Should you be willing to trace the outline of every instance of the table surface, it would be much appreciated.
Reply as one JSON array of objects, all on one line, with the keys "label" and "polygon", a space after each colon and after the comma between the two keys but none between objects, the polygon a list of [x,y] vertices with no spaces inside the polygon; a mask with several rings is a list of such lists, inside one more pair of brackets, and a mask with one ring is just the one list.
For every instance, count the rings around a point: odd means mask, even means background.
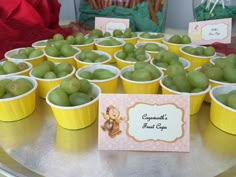
[{"label": "table surface", "polygon": [[[85,177],[148,177],[173,177],[210,177],[214,176],[221,177],[227,177],[236,176],[236,136],[224,132],[215,127],[209,120],[209,116],[210,104],[206,103],[203,104],[199,113],[190,117],[190,152],[150,152],[128,151],[98,151],[97,144],[98,139],[97,135],[98,129],[97,121],[90,126],[80,130],[66,130],[57,125],[51,110],[45,100],[37,97],[37,103],[36,110],[28,117],[20,121],[12,122],[0,122],[0,174],[5,174],[5,176],[25,176],[36,177],[40,176],[55,177],[72,177],[76,176]],[[119,85],[118,92],[122,93],[121,83]],[[167,32],[171,33],[174,31],[170,30]],[[183,31],[178,32],[183,34]]]},{"label": "table surface", "polygon": [[236,136],[224,132],[215,127],[209,120],[209,114],[210,104],[204,103],[199,113],[190,117],[190,152],[150,152],[128,151],[99,151],[97,148],[97,136],[98,128],[97,121],[90,126],[80,130],[66,130],[57,125],[51,110],[45,100],[37,97],[37,104],[36,109],[33,114],[23,120],[9,123],[5,122],[0,122],[0,144],[2,148],[0,151],[0,168],[9,173],[18,176],[33,176],[68,177],[72,176],[91,177],[97,176],[98,177],[157,177],[155,176],[176,177],[208,177],[225,175],[229,173],[236,175]]}]

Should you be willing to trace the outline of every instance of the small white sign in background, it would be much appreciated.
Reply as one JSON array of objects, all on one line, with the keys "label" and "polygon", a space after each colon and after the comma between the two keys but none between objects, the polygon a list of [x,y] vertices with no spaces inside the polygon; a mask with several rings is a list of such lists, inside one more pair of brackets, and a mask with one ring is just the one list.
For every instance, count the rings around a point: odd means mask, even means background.
[{"label": "small white sign in background", "polygon": [[98,29],[102,30],[104,32],[110,32],[112,35],[112,33],[115,29],[119,29],[123,31],[127,28],[129,28],[129,19],[117,18],[111,18],[99,17],[95,17],[95,28]]},{"label": "small white sign in background", "polygon": [[222,43],[227,44],[231,43],[232,23],[232,19],[230,18],[226,18],[224,19],[212,20],[193,22],[189,23],[189,29],[188,34],[191,38],[192,39],[192,43],[198,45],[206,45],[216,43]]}]

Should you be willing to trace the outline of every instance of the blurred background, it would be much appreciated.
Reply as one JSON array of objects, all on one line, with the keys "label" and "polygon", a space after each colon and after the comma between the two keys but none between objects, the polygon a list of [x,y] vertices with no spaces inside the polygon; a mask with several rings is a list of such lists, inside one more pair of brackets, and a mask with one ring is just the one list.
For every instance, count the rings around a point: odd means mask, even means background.
[{"label": "blurred background", "polygon": [[[192,5],[192,1],[190,0],[168,0],[168,3],[166,15],[166,19],[165,28],[172,29],[183,29],[187,30],[188,28],[188,23],[193,21],[194,20],[193,16]],[[61,2],[60,20],[65,21],[69,20],[70,21],[75,21],[75,15],[74,0],[59,0],[60,4]],[[81,0],[76,0],[79,1]]]}]

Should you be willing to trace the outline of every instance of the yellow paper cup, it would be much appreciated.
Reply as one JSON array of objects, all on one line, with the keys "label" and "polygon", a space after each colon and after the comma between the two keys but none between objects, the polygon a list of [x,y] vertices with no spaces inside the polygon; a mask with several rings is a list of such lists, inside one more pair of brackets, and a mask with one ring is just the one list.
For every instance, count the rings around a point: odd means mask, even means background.
[{"label": "yellow paper cup", "polygon": [[[187,60],[183,58],[179,57],[179,61],[183,64],[185,70],[187,71],[190,66],[190,62]],[[166,74],[166,68],[162,67],[159,66],[155,64],[155,59],[151,59],[150,64],[151,64],[155,66],[162,70],[164,73],[165,76]]]},{"label": "yellow paper cup", "polygon": [[203,102],[206,95],[210,90],[211,88],[210,83],[207,89],[201,92],[195,93],[179,92],[166,87],[163,83],[163,80],[167,77],[165,76],[161,79],[160,83],[162,90],[162,94],[174,94],[185,95],[189,95],[190,97],[190,115],[193,115],[198,113],[201,107]]},{"label": "yellow paper cup", "polygon": [[[95,37],[92,35],[91,37],[90,33],[89,33],[85,35],[85,38],[89,38],[89,37],[93,38],[94,42],[97,40],[102,40],[109,39],[113,36],[109,35],[111,36],[101,37]],[[95,51],[96,49],[96,45],[94,45],[95,47]]]},{"label": "yellow paper cup", "polygon": [[61,81],[66,78],[70,77],[74,77],[73,76],[76,70],[74,66],[73,69],[71,73],[65,76],[59,78],[51,79],[38,78],[32,75],[32,69],[29,74],[31,75],[29,76],[33,78],[37,81],[38,85],[37,89],[38,93],[41,98],[46,98],[47,93],[53,88],[59,85],[60,85]]},{"label": "yellow paper cup", "polygon": [[97,69],[105,69],[109,70],[115,74],[115,76],[111,78],[103,80],[87,80],[90,82],[95,84],[101,88],[101,92],[104,93],[116,93],[117,85],[118,85],[118,81],[120,74],[120,70],[116,67],[111,65],[103,64],[95,64],[97,65],[92,65],[83,67],[81,68],[76,71],[75,76],[79,79],[84,79],[78,75],[81,75],[79,74],[85,71],[93,72]]},{"label": "yellow paper cup", "polygon": [[[232,83],[219,81],[214,80],[210,79],[209,79],[211,86],[211,88],[213,88],[220,85],[227,85],[231,86],[236,85],[236,83]],[[206,96],[204,101],[208,103],[211,103],[211,100],[209,92]],[[214,57],[210,59],[210,63],[215,64],[215,59],[220,58],[218,57]],[[220,57],[221,58],[225,58],[227,57],[222,57],[224,56]]]},{"label": "yellow paper cup", "polygon": [[210,63],[215,64],[215,60],[217,60],[219,58],[225,60],[223,59],[227,59],[227,56],[224,56],[220,54],[216,53],[216,55],[215,56],[210,58]]},{"label": "yellow paper cup", "polygon": [[114,55],[114,53],[122,49],[125,43],[125,41],[121,39],[116,39],[121,43],[120,45],[112,46],[108,46],[100,45],[99,43],[106,40],[108,40],[111,38],[104,38],[106,39],[102,38],[104,39],[99,39],[95,40],[95,45],[97,50],[103,51],[108,53],[112,56],[112,60],[109,62],[111,63],[116,61],[113,55]]},{"label": "yellow paper cup", "polygon": [[[155,38],[145,38],[141,36],[144,32],[140,32],[142,33],[139,33],[138,38],[138,42],[155,42],[162,43],[162,39],[165,37]],[[163,33],[149,32],[152,36],[153,35],[163,34]]]},{"label": "yellow paper cup", "polygon": [[[236,86],[236,83],[232,83],[224,82],[217,81],[210,79],[209,79],[211,87],[211,89],[217,86],[221,85]],[[204,101],[209,102],[207,103],[211,103],[211,98],[209,92],[206,96]]]},{"label": "yellow paper cup", "polygon": [[188,70],[190,71],[202,66],[204,64],[209,62],[211,57],[214,57],[215,55],[215,54],[212,56],[199,56],[190,54],[184,51],[183,50],[184,47],[189,46],[193,47],[197,47],[197,45],[183,45],[180,49],[180,56],[183,58],[187,59],[190,63],[191,64]]},{"label": "yellow paper cup", "polygon": [[[135,47],[137,48],[141,46],[143,46],[150,43],[152,44],[156,44],[160,47],[165,50],[168,50],[168,47],[166,45],[159,42],[139,42],[137,43],[136,43]],[[147,52],[151,55],[151,59],[155,57],[155,55],[160,51],[154,51],[146,50],[146,52]]]},{"label": "yellow paper cup", "polygon": [[124,38],[112,37],[118,40],[121,39],[125,41],[125,43],[131,43],[135,45],[136,44],[138,40],[138,36],[129,38]]},{"label": "yellow paper cup", "polygon": [[160,77],[150,81],[133,81],[128,79],[123,76],[124,73],[128,71],[132,71],[134,70],[134,66],[132,65],[130,66],[128,66],[122,69],[121,72],[120,76],[123,87],[125,93],[130,94],[157,94],[159,90],[159,83],[164,74],[163,73],[159,68],[157,68],[161,74],[161,76]]},{"label": "yellow paper cup", "polygon": [[[55,57],[49,56],[45,51],[45,55],[48,61],[51,61],[55,63],[67,62],[71,64],[72,64],[72,66],[76,67],[76,63],[74,59],[74,55],[69,57]],[[82,51],[78,48],[76,47],[72,47],[75,48],[77,51],[75,55],[81,52]]]},{"label": "yellow paper cup", "polygon": [[30,81],[33,85],[33,88],[29,91],[21,95],[9,98],[1,99],[0,100],[0,121],[15,121],[20,120],[30,115],[35,109],[36,97],[36,93],[37,83],[33,78],[26,76],[10,76],[8,77],[0,78],[0,80],[5,79],[5,78],[15,80],[19,78],[24,78],[30,80]]},{"label": "yellow paper cup", "polygon": [[[29,76],[29,73],[32,68],[33,67],[31,63],[24,61],[11,61],[17,64],[22,62],[28,65],[28,68],[18,72],[5,74],[1,75],[0,73],[0,77],[12,76],[17,75]],[[5,61],[1,62],[0,61],[0,66],[4,64]]]},{"label": "yellow paper cup", "polygon": [[[181,56],[180,49],[184,44],[177,44],[169,42],[168,43],[169,38],[163,38],[162,41],[162,43],[166,45],[167,46],[169,51],[175,52],[177,55]],[[184,56],[183,58],[185,58]]]},{"label": "yellow paper cup", "polygon": [[37,41],[33,43],[32,42],[32,47],[38,49],[39,49],[44,51],[46,47],[46,45],[48,40],[39,40],[41,41]]},{"label": "yellow paper cup", "polygon": [[86,44],[73,44],[72,46],[79,48],[80,50],[89,49],[94,50],[95,48],[94,40],[93,42]]},{"label": "yellow paper cup", "polygon": [[50,106],[54,116],[59,126],[60,126],[66,129],[73,129],[75,130],[84,128],[92,124],[96,119],[98,115],[98,102],[99,94],[101,93],[101,89],[95,84],[91,83],[92,85],[92,94],[97,96],[93,99],[93,100],[85,104],[76,106],[71,106],[65,107],[56,105],[50,102],[50,101],[48,97],[49,93],[60,86],[58,86],[49,91],[46,97],[46,101],[49,106]]},{"label": "yellow paper cup", "polygon": [[[122,69],[127,66],[133,65],[137,62],[133,61],[127,61],[118,57],[117,56],[118,53],[122,51],[123,50],[118,50],[120,51],[115,52],[114,56],[116,61],[116,66],[120,69]],[[151,60],[151,55],[147,52],[145,52],[146,54],[146,60],[143,61],[147,63]]]},{"label": "yellow paper cup", "polygon": [[37,57],[30,58],[26,58],[22,59],[14,58],[13,55],[17,54],[20,49],[25,49],[23,48],[16,48],[18,49],[14,49],[9,51],[4,54],[4,56],[7,60],[12,61],[25,61],[30,63],[34,66],[33,67],[37,65],[41,62],[46,60],[45,52],[43,50],[43,54]]},{"label": "yellow paper cup", "polygon": [[236,127],[235,129],[236,121],[236,109],[233,109],[225,105],[220,102],[215,98],[216,96],[221,94],[225,94],[233,90],[236,90],[236,86],[224,85],[220,85],[211,89],[210,94],[211,99],[210,114],[210,119],[213,124],[218,128],[228,133],[236,135]]},{"label": "yellow paper cup", "polygon": [[[211,86],[211,89],[217,86],[222,85],[227,85],[231,86],[236,85],[236,83],[232,83],[220,81],[212,80],[214,79],[209,79],[209,82]],[[210,93],[208,92],[205,97],[204,101],[208,103],[211,103]],[[201,68],[202,67],[198,67],[197,69],[196,67],[196,70],[200,70]],[[214,62],[212,62],[210,63],[214,64]]]},{"label": "yellow paper cup", "polygon": [[108,53],[103,51],[95,50],[91,50],[93,51],[99,54],[99,55],[103,55],[107,56],[108,59],[102,62],[93,62],[95,63],[91,62],[85,62],[81,60],[80,59],[79,57],[80,53],[79,53],[75,55],[74,54],[74,59],[76,63],[76,67],[77,69],[87,66],[95,64],[105,64],[110,63],[111,59],[112,61],[112,56]]}]

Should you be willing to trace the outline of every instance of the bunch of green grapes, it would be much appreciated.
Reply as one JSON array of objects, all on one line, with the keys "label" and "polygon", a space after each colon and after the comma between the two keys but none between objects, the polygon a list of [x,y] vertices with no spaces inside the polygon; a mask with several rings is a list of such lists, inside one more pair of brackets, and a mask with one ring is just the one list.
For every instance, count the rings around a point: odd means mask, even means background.
[{"label": "bunch of green grapes", "polygon": [[116,53],[116,56],[120,59],[127,61],[135,62],[139,61],[143,61],[147,59],[145,49],[142,47],[135,48],[134,44],[130,43],[126,43],[123,47],[122,50]]},{"label": "bunch of green grapes", "polygon": [[214,47],[210,47],[209,45],[209,47],[197,46],[196,47],[190,46],[186,46],[182,48],[183,51],[189,54],[199,56],[213,56],[215,55],[215,51]]},{"label": "bunch of green grapes", "polygon": [[161,77],[161,73],[154,65],[144,62],[136,62],[134,65],[134,70],[132,71],[128,71],[124,72],[122,76],[127,79],[129,80],[138,81],[150,81],[158,78]]},{"label": "bunch of green grapes", "polygon": [[93,50],[89,49],[85,49],[83,50],[77,55],[74,57],[77,59],[84,62],[93,63],[102,62],[108,60],[109,58],[108,56],[104,54],[100,54]]},{"label": "bunch of green grapes", "polygon": [[95,41],[94,40],[92,37],[86,37],[83,33],[79,32],[73,35],[69,35],[65,37],[64,36],[63,34],[59,33],[54,34],[51,38],[47,40],[46,45],[49,44],[55,45],[54,44],[59,48],[59,46],[64,44],[75,45],[82,45],[89,44]]},{"label": "bunch of green grapes", "polygon": [[140,34],[140,37],[148,39],[157,39],[165,37],[164,36],[164,34],[162,33],[156,33],[156,34],[148,32],[144,32]]},{"label": "bunch of green grapes", "polygon": [[69,44],[74,45],[83,45],[90,44],[94,42],[94,39],[91,37],[86,37],[83,33],[79,32],[74,35],[68,35],[65,39]]},{"label": "bunch of green grapes", "polygon": [[200,70],[202,72],[206,74],[208,78],[216,81],[232,83],[236,83],[236,56],[235,54],[231,54],[226,57],[222,58],[217,58],[214,60],[214,64],[210,63],[203,64]]},{"label": "bunch of green grapes", "polygon": [[132,32],[130,28],[127,28],[123,31],[119,29],[115,29],[113,32],[113,37],[122,38],[130,38],[137,37],[137,36],[136,32]]},{"label": "bunch of green grapes", "polygon": [[92,80],[102,80],[109,79],[117,75],[111,71],[107,69],[96,69],[93,71],[84,71],[79,74],[80,77],[85,79]]},{"label": "bunch of green grapes", "polygon": [[31,71],[32,76],[37,77],[35,78],[50,79],[54,79],[58,78],[63,77],[69,74],[73,71],[73,67],[70,63],[66,62],[63,62],[56,64],[50,61],[43,61],[33,68]]},{"label": "bunch of green grapes", "polygon": [[85,104],[93,100],[97,95],[94,95],[93,96],[91,83],[87,80],[83,79],[79,80],[79,79],[72,77],[68,77],[70,78],[63,79],[59,86],[50,92],[49,91],[48,100],[54,104],[61,106],[76,106]]},{"label": "bunch of green grapes", "polygon": [[15,80],[10,79],[6,78],[0,80],[0,99],[10,98],[21,95],[29,91],[33,88],[33,85],[29,79],[23,78],[19,78]]},{"label": "bunch of green grapes", "polygon": [[70,45],[69,44],[62,41],[56,41],[52,43],[51,43],[46,46],[45,51],[48,56],[55,57],[61,57],[59,58],[67,57],[71,57],[77,53],[78,51],[78,50],[74,48]]},{"label": "bunch of green grapes", "polygon": [[98,38],[110,37],[111,35],[111,33],[109,32],[103,32],[102,30],[98,29],[94,29],[88,33],[88,37],[93,39]]},{"label": "bunch of green grapes", "polygon": [[176,34],[172,36],[168,39],[168,42],[176,44],[190,44],[192,42],[190,37],[187,35],[183,35],[181,36],[177,34]]},{"label": "bunch of green grapes", "polygon": [[18,59],[28,59],[38,57],[42,55],[43,55],[43,51],[39,49],[36,49],[32,47],[25,47],[27,48],[22,48],[17,51],[16,53],[11,55],[10,57]]},{"label": "bunch of green grapes", "polygon": [[162,81],[163,83],[166,87],[179,92],[195,93],[203,91],[207,89],[209,85],[209,80],[207,76],[203,73],[197,70],[193,70],[189,71],[190,72],[185,71],[183,66],[174,64],[175,65],[170,65],[168,66],[166,71],[167,75]]},{"label": "bunch of green grapes", "polygon": [[114,38],[109,38],[98,42],[99,45],[106,46],[117,46],[122,44],[120,41]]},{"label": "bunch of green grapes", "polygon": [[153,63],[153,64],[159,67],[166,68],[170,65],[177,64],[184,66],[183,65],[180,61],[179,58],[179,56],[174,52],[164,50],[159,52],[154,56]]},{"label": "bunch of green grapes", "polygon": [[233,109],[236,109],[236,90],[233,90],[229,92],[224,94],[220,94],[214,97],[218,100],[218,101],[227,106]]},{"label": "bunch of green grapes", "polygon": [[23,71],[29,68],[29,65],[27,63],[23,62],[16,63],[11,61],[6,61],[1,64],[3,65],[0,65],[0,75],[10,74],[11,73],[16,73],[22,71]]},{"label": "bunch of green grapes", "polygon": [[158,52],[163,50],[167,50],[165,49],[157,43],[148,43],[148,42],[144,45],[143,46],[146,51]]}]

